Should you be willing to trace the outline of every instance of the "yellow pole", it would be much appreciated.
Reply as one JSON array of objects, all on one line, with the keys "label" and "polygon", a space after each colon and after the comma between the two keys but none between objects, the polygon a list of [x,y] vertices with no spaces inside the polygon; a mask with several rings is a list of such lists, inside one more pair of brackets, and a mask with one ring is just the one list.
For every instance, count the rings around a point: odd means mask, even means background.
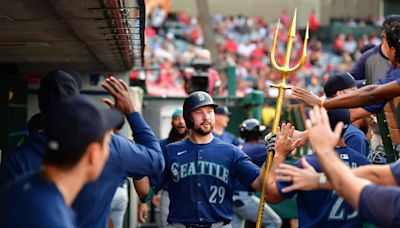
[{"label": "yellow pole", "polygon": [[[275,51],[277,42],[277,38],[279,26],[279,20],[275,31],[274,38],[270,53],[270,57],[271,63],[274,68],[279,71],[282,77],[281,82],[277,85],[271,85],[271,87],[278,88],[279,91],[275,111],[275,117],[273,123],[271,134],[275,134],[276,130],[279,125],[285,90],[290,88],[286,86],[286,79],[289,74],[296,71],[300,69],[306,60],[307,54],[306,50],[308,38],[308,23],[304,40],[302,56],[298,64],[292,68],[289,66],[292,48],[293,43],[296,32],[296,18],[297,8],[295,11],[289,31],[287,45],[286,49],[284,66],[282,67],[277,64],[275,60]],[[268,174],[269,173],[273,158],[273,151],[267,151],[267,163],[263,178],[262,190],[260,200],[257,217],[256,228],[261,228],[264,209],[265,191]]]}]

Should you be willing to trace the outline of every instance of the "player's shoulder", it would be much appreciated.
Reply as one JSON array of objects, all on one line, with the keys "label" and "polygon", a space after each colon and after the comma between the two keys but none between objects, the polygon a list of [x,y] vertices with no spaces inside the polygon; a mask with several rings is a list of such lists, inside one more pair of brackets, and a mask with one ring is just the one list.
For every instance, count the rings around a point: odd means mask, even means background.
[{"label": "player's shoulder", "polygon": [[218,147],[234,150],[240,150],[239,148],[231,143],[229,143],[223,140],[216,137],[214,137],[214,139],[210,142],[210,146],[217,147]]},{"label": "player's shoulder", "polygon": [[376,46],[368,50],[362,54],[361,59],[366,58],[364,59],[368,59],[373,56],[377,55],[381,55],[380,52],[380,46]]},{"label": "player's shoulder", "polygon": [[336,148],[336,150],[339,154],[340,158],[343,160],[350,160],[359,164],[360,165],[366,164],[370,164],[370,161],[364,156],[360,154],[361,153],[348,146],[346,146],[344,147]]},{"label": "player's shoulder", "polygon": [[185,139],[181,141],[179,141],[173,142],[168,144],[167,142],[166,147],[169,150],[174,149],[178,149],[183,147],[190,146],[192,144],[188,138]]}]

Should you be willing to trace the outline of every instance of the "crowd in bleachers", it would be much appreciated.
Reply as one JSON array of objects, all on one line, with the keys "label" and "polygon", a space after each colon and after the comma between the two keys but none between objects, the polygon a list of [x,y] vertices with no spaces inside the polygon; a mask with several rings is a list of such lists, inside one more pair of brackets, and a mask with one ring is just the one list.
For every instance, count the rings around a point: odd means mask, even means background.
[{"label": "crowd in bleachers", "polygon": [[[217,69],[219,73],[218,90],[214,95],[227,95],[227,84],[225,66],[230,65],[236,65],[237,87],[237,95],[242,96],[256,89],[265,91],[267,95],[273,97],[277,96],[277,90],[270,88],[270,84],[275,83],[280,80],[280,74],[270,66],[269,54],[277,19],[267,23],[262,17],[256,16],[249,17],[239,15],[227,17],[217,14],[212,16],[211,23],[217,47],[218,56],[213,56],[213,62],[223,63]],[[204,44],[204,38],[199,21],[193,17],[186,16],[184,12],[167,13],[161,8],[156,8],[150,16],[146,30],[145,68],[150,70],[133,72],[130,78],[135,79],[139,77],[146,78],[147,89],[150,95],[185,95],[183,78],[185,67],[189,66],[198,51],[202,49]],[[300,71],[290,76],[287,80],[289,84],[306,88],[315,94],[322,95],[322,86],[332,73],[349,71],[355,61],[360,55],[362,50],[373,45],[379,45],[381,41],[376,33],[372,32],[357,39],[350,34],[338,34],[332,43],[322,43],[316,36],[319,24],[312,12],[310,18],[311,33],[308,48],[308,59]],[[279,65],[284,61],[288,28],[292,17],[284,10],[280,16],[280,25],[275,59]],[[299,32],[304,30],[298,29],[294,42],[291,59],[291,66],[299,62],[303,39]],[[354,26],[363,26],[361,22],[357,23],[352,20]],[[379,19],[374,22],[379,26]]]}]

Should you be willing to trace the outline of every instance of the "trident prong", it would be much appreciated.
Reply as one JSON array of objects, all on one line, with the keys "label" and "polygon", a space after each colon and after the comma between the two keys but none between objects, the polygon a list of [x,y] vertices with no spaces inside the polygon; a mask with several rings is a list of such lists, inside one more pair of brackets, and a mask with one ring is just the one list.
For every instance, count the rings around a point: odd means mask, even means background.
[{"label": "trident prong", "polygon": [[[296,32],[296,21],[297,9],[295,9],[294,15],[292,21],[288,34],[288,38],[285,56],[285,61],[283,66],[279,66],[276,62],[275,57],[275,53],[277,42],[278,31],[279,31],[280,20],[278,20],[277,27],[275,31],[274,38],[270,52],[270,61],[272,65],[282,76],[281,82],[277,85],[271,85],[271,87],[278,88],[279,91],[276,106],[275,112],[275,116],[271,132],[274,135],[279,124],[285,90],[291,88],[286,86],[286,78],[289,74],[294,72],[298,70],[302,67],[305,62],[307,55],[307,43],[309,36],[309,26],[307,22],[307,27],[303,47],[302,55],[298,63],[294,67],[290,68],[289,64],[291,55],[292,47]],[[266,184],[269,171],[272,163],[273,157],[273,151],[268,151],[267,163],[263,177],[262,191],[261,194],[256,225],[256,228],[261,228],[263,214],[264,210],[265,192]]]}]

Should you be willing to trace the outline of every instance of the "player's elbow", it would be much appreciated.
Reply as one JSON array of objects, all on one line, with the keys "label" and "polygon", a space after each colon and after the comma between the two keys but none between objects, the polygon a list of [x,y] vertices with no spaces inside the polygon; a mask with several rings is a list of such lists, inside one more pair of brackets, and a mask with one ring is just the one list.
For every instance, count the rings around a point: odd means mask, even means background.
[{"label": "player's elbow", "polygon": [[267,203],[276,204],[281,203],[283,201],[283,197],[280,194],[275,184],[269,184],[271,185],[267,185],[267,186],[264,193],[265,195],[265,200]]},{"label": "player's elbow", "polygon": [[278,204],[282,202],[283,200],[283,198],[279,196],[271,194],[272,195],[267,195],[265,201],[266,202],[272,204]]},{"label": "player's elbow", "polygon": [[155,151],[150,149],[149,152],[149,166],[153,168],[150,169],[154,171],[153,172],[146,175],[156,175],[160,174],[164,171],[165,165],[165,161],[164,157],[162,153],[158,153],[158,151]]}]

